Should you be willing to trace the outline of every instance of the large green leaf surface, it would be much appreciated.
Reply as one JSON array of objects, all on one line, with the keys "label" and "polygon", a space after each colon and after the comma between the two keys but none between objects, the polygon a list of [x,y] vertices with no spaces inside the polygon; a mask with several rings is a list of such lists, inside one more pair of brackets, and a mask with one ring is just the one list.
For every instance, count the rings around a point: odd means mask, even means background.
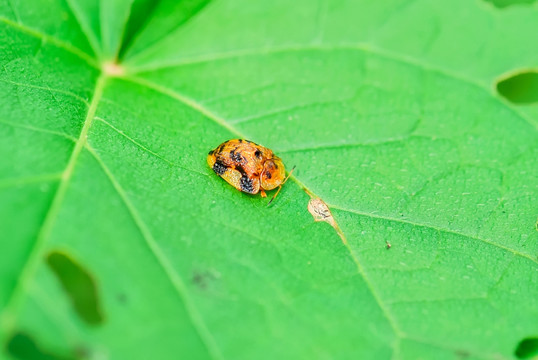
[{"label": "large green leaf surface", "polygon": [[[38,352],[59,358],[132,359],[511,359],[520,340],[538,335],[538,117],[535,108],[514,106],[495,93],[495,79],[509,72],[538,66],[538,5],[526,4],[498,8],[483,0],[399,0],[373,1],[339,0],[255,1],[247,0],[181,1],[1,0],[0,5],[0,254],[1,343],[3,357],[18,357],[13,340],[22,334],[32,341]],[[244,137],[273,149],[295,173],[269,208],[265,199],[240,193],[216,176],[206,164],[207,152],[229,138]],[[88,273],[96,287],[102,321],[91,325],[77,312],[66,289],[46,260],[49,253],[65,254]],[[347,243],[327,223],[315,223],[307,208],[309,196],[303,187],[328,203]]]}]

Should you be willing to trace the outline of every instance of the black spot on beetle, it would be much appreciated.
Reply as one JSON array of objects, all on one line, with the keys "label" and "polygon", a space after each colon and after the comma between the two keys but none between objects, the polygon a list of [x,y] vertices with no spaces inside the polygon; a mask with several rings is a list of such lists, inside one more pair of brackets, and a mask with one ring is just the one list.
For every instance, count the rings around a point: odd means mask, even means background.
[{"label": "black spot on beetle", "polygon": [[249,193],[253,193],[254,191],[253,181],[245,174],[244,173],[240,179],[240,186],[242,191]]},{"label": "black spot on beetle", "polygon": [[239,142],[242,143],[244,141],[241,139],[239,139]]},{"label": "black spot on beetle", "polygon": [[235,166],[235,170],[239,171],[242,175],[244,177],[248,177],[248,176],[245,170],[241,164],[237,164],[239,165]]},{"label": "black spot on beetle", "polygon": [[243,163],[245,162],[245,158],[241,155],[241,152],[234,152],[239,148],[236,148],[230,152],[230,157],[233,162],[242,164]]},{"label": "black spot on beetle", "polygon": [[208,155],[211,155],[215,152],[212,150],[210,151],[209,151]]},{"label": "black spot on beetle", "polygon": [[267,179],[271,179],[272,177],[271,172],[267,171],[266,170],[265,175]]},{"label": "black spot on beetle", "polygon": [[264,163],[265,164],[267,169],[269,170],[278,169],[278,165],[273,161],[271,160]]},{"label": "black spot on beetle", "polygon": [[261,152],[260,150],[256,150],[255,153],[256,158],[260,159],[261,157]]},{"label": "black spot on beetle", "polygon": [[218,175],[221,175],[225,173],[228,168],[228,167],[219,161],[216,161],[213,166],[212,168],[214,172]]}]

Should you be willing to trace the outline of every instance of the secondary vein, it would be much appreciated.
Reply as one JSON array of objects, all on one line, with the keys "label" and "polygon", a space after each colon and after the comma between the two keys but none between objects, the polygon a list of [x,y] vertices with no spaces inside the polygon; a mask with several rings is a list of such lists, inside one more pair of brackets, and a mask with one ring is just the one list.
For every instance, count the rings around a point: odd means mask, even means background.
[{"label": "secondary vein", "polygon": [[496,243],[492,241],[477,237],[453,230],[438,227],[431,225],[420,223],[414,222],[409,220],[379,215],[374,214],[366,212],[362,212],[357,210],[348,209],[334,205],[327,205],[333,209],[338,210],[361,216],[395,222],[407,224],[418,227],[426,228],[434,230],[443,233],[451,234],[461,236],[469,239],[476,240],[501,249],[509,252],[513,254],[527,259],[533,262],[538,264],[538,260],[534,258],[529,254],[525,254],[511,248]]},{"label": "secondary vein", "polygon": [[253,56],[266,56],[281,53],[315,51],[335,51],[340,50],[361,51],[367,54],[371,54],[422,69],[426,71],[435,72],[449,78],[458,80],[471,85],[475,86],[490,95],[493,99],[536,130],[538,130],[538,125],[498,96],[492,93],[491,89],[486,85],[480,82],[467,77],[452,70],[443,68],[420,60],[411,56],[403,54],[399,54],[385,49],[379,48],[367,43],[347,43],[349,44],[329,45],[307,45],[291,47],[257,48],[243,49],[216,54],[204,55],[197,58],[185,59],[163,64],[155,64],[147,66],[133,67],[130,70],[132,74],[155,71],[164,69],[217,61],[222,60]]},{"label": "secondary vein", "polygon": [[4,17],[0,17],[0,21],[10,26],[34,37],[42,40],[54,45],[67,51],[75,55],[85,61],[91,66],[95,68],[99,68],[99,66],[93,58],[88,54],[76,47],[72,45],[47,34],[42,33],[37,30],[31,28],[19,23],[14,22]]}]

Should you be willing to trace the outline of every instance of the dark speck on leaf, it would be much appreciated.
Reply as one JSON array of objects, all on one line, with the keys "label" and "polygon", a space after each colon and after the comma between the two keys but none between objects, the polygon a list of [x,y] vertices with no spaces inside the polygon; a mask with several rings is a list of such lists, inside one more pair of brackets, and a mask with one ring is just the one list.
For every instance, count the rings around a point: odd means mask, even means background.
[{"label": "dark speck on leaf", "polygon": [[128,303],[127,302],[127,296],[125,294],[121,293],[117,295],[117,299],[119,303],[124,304]]},{"label": "dark speck on leaf", "polygon": [[211,284],[214,281],[218,278],[218,275],[210,271],[194,271],[191,278],[191,282],[200,289],[202,290],[206,290]]},{"label": "dark speck on leaf", "polygon": [[470,355],[471,354],[467,351],[462,349],[457,349],[459,350],[455,350],[455,354],[461,359],[465,359],[469,357]]},{"label": "dark speck on leaf", "polygon": [[191,278],[192,283],[198,286],[199,288],[204,289],[207,287],[207,274],[201,273],[199,272],[195,272],[192,276],[192,280]]}]

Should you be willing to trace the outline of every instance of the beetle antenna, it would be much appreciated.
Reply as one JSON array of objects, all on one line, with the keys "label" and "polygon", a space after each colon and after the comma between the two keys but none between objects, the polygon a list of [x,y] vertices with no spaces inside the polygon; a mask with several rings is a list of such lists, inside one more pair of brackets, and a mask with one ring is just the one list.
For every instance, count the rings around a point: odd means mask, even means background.
[{"label": "beetle antenna", "polygon": [[277,191],[268,203],[267,206],[269,206],[276,197],[280,191],[282,187],[289,178],[295,169],[296,167],[295,165],[290,172],[289,171],[288,175],[280,185]]}]

